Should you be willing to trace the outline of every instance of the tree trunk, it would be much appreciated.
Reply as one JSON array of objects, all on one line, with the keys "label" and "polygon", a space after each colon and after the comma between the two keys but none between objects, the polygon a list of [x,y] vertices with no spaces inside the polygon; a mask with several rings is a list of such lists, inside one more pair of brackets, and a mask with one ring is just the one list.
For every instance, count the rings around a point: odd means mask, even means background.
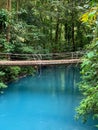
[{"label": "tree trunk", "polygon": [[56,28],[55,35],[55,44],[59,43],[58,42],[59,30],[59,20],[57,20]]},{"label": "tree trunk", "polygon": [[[52,33],[53,29],[52,30],[52,25],[51,23],[50,32],[50,41],[52,42],[53,37]],[[51,16],[50,21],[52,24],[52,18]]]},{"label": "tree trunk", "polygon": [[74,21],[72,21],[72,50],[75,51],[75,45],[74,32]]},{"label": "tree trunk", "polygon": [[[8,43],[10,40],[10,25],[8,25],[7,30],[6,37]],[[6,8],[10,13],[11,9],[11,0],[7,0]],[[9,59],[10,59],[10,56],[8,54],[6,58]]]},{"label": "tree trunk", "polygon": [[[11,9],[11,0],[7,0],[6,8],[10,13]],[[8,43],[10,40],[10,24],[7,29],[7,33],[6,36]]]},{"label": "tree trunk", "polygon": [[18,17],[19,5],[19,1],[17,0],[16,5],[17,15],[16,18],[18,22]]},{"label": "tree trunk", "polygon": [[[66,22],[64,26],[65,26],[64,32],[65,30],[65,35],[64,33],[65,37],[64,35],[65,39],[65,43],[67,43],[67,48],[69,46],[68,41],[68,26]],[[66,46],[65,45],[65,47],[66,47]]]},{"label": "tree trunk", "polygon": [[75,51],[75,45],[74,32],[74,19],[75,21],[74,16],[75,16],[74,13],[74,2],[72,0],[72,30],[71,28],[72,32],[72,51]]},{"label": "tree trunk", "polygon": [[57,50],[58,41],[59,35],[59,19],[58,17],[57,21],[55,33],[55,40],[54,47],[55,45],[54,49],[54,52],[58,51]]},{"label": "tree trunk", "polygon": [[11,0],[7,0],[6,9],[9,11],[11,11]]}]

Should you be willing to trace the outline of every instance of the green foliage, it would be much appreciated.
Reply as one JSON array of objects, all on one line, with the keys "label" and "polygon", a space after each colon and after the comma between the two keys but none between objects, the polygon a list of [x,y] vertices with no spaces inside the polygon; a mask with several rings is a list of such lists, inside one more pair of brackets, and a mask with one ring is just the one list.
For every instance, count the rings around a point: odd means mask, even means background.
[{"label": "green foliage", "polygon": [[11,51],[12,48],[11,43],[8,42],[7,39],[1,36],[0,37],[0,51],[3,52],[7,53]]},{"label": "green foliage", "polygon": [[2,82],[0,82],[0,89],[3,88],[7,88],[7,85]]},{"label": "green foliage", "polygon": [[15,67],[10,67],[9,70],[9,75],[12,80],[16,80],[18,78],[21,68],[17,66]]},{"label": "green foliage", "polygon": [[[54,1],[41,1],[37,0],[31,1],[33,0],[25,1],[16,1],[16,0],[12,2],[12,11],[7,15],[8,13],[5,9],[1,10],[1,17],[3,14],[5,18],[3,20],[4,25],[10,26],[10,43],[12,44],[7,44],[6,39],[6,35],[3,29],[3,39],[1,35],[0,41],[3,47],[4,48],[0,50],[6,52],[18,53],[20,52],[23,53],[41,53],[58,52],[73,51],[78,50],[84,47],[85,44],[88,44],[90,38],[86,36],[88,30],[89,32],[90,28],[84,26],[79,20],[81,12],[81,8],[78,7],[83,7],[84,2],[70,1],[66,0],[58,1],[52,0]],[[82,12],[83,10],[85,8],[82,8]],[[7,31],[7,27],[6,29],[5,31]],[[18,4],[17,5],[17,6],[14,5]],[[72,6],[72,8],[69,7]]]},{"label": "green foliage", "polygon": [[21,69],[21,73],[22,77],[24,75],[30,74],[28,75],[32,75],[37,71],[33,68],[35,67],[29,66],[27,67],[22,67]]},{"label": "green foliage", "polygon": [[[89,43],[86,41],[89,40],[89,37],[86,37],[86,33],[89,28],[85,28],[85,27],[79,20],[81,9],[77,7],[82,6],[83,2],[77,2],[79,3],[72,1],[54,1],[56,0],[50,1],[41,1],[37,0],[34,2],[31,0],[27,1],[29,2],[22,3],[20,10],[19,9],[18,22],[23,21],[28,25],[24,26],[26,27],[26,33],[25,37],[26,41],[27,42],[33,46],[34,50],[38,52],[38,48],[41,48],[41,49],[39,49],[39,53],[42,52],[41,50],[44,52],[59,52],[76,50],[83,48],[84,44],[85,44]],[[70,8],[71,5],[74,8]],[[73,27],[72,25],[72,21],[74,21],[73,23]],[[80,38],[81,36],[81,40]]]},{"label": "green foliage", "polygon": [[[1,29],[0,36],[0,52],[7,53],[5,52],[12,53],[19,53],[23,54],[27,53],[31,54],[32,53],[41,53],[58,52],[73,51],[83,49],[84,45],[89,43],[89,42],[92,38],[92,36],[87,36],[87,34],[89,35],[92,29],[91,30],[90,26],[85,26],[85,24],[81,24],[80,17],[81,13],[85,11],[89,7],[88,2],[86,2],[86,6],[84,8],[84,1],[79,2],[81,1],[64,0],[60,1],[56,0],[45,0],[47,1],[41,0],[23,0],[25,1],[19,0],[13,0],[15,1],[11,1],[12,5],[11,9],[13,10],[8,11],[5,9],[1,9],[0,12],[0,31]],[[24,68],[18,67],[5,67],[7,68],[2,68],[2,69],[5,74],[2,79],[4,82],[7,81],[15,79],[20,75],[24,75],[28,73],[31,75],[35,68],[31,67]],[[0,59],[10,59],[19,60],[28,57],[7,57],[7,56],[4,58],[0,57]],[[91,12],[91,10],[89,16],[92,20],[95,17],[93,17],[96,12]],[[92,58],[94,54],[90,53],[88,57]],[[0,4],[1,5],[2,1]],[[85,61],[88,62],[90,61]]]},{"label": "green foliage", "polygon": [[0,52],[10,52],[11,48],[12,48],[10,43],[8,42],[6,36],[7,38],[7,29],[8,27],[11,22],[10,15],[11,15],[7,10],[1,9],[0,12]]},{"label": "green foliage", "polygon": [[[81,74],[82,72],[82,81],[79,88],[80,88],[81,91],[84,96],[84,97],[80,103],[79,107],[76,109],[77,113],[76,117],[78,120],[81,116],[83,122],[86,122],[89,118],[90,117],[91,119],[91,116],[94,121],[95,119],[98,120],[98,53],[96,53],[94,53],[94,48],[92,53],[92,51],[87,54],[85,58],[86,59],[83,59],[82,69]],[[97,52],[98,52],[98,45],[97,47]]]},{"label": "green foliage", "polygon": [[5,75],[6,74],[2,71],[0,71],[0,89],[5,88],[8,86],[4,83],[3,83]]},{"label": "green foliage", "polygon": [[86,122],[88,118],[92,116],[92,119],[98,119],[98,101],[97,103],[98,99],[98,86],[96,86],[92,88],[91,89],[89,85],[89,87],[85,85],[82,89],[83,91],[84,89],[84,93],[82,94],[84,94],[86,98],[85,98],[81,101],[80,106],[76,109],[77,111],[78,116],[76,116],[77,119],[82,116],[83,123],[84,122]]},{"label": "green foliage", "polygon": [[[96,25],[95,19],[92,20],[93,26],[91,23],[91,17],[90,15],[90,20],[88,16],[85,17],[88,17],[88,19],[89,20],[85,21],[85,19],[82,19],[84,22],[87,22],[88,25],[95,28],[93,28],[94,35],[92,43],[87,47],[87,53],[83,58],[83,62],[81,66],[82,70],[81,72],[82,76],[82,81],[80,85],[80,89],[82,92],[84,96],[84,97],[80,103],[80,106],[76,109],[77,111],[77,115],[76,117],[77,119],[81,117],[84,123],[85,122],[86,122],[89,117],[92,117],[93,121],[94,119],[98,120],[98,35],[97,31],[98,31],[97,29],[98,23]],[[95,14],[91,8],[92,12],[92,14],[90,10],[90,14],[93,17],[97,16],[98,18],[98,12],[96,13]],[[95,11],[96,8],[93,7]],[[87,14],[86,15],[89,15],[89,13]],[[85,16],[81,17],[83,18]]]},{"label": "green foliage", "polygon": [[6,82],[13,80],[16,80],[18,77],[21,70],[20,67],[17,66],[13,67],[8,67],[4,68],[6,67],[0,68],[3,69],[4,75],[3,81]]},{"label": "green foliage", "polygon": [[0,71],[0,81],[1,83],[4,78],[5,74],[3,71],[2,71]]},{"label": "green foliage", "polygon": [[4,30],[5,29],[7,28],[10,21],[9,16],[9,14],[7,10],[1,9],[0,12],[0,29]]}]

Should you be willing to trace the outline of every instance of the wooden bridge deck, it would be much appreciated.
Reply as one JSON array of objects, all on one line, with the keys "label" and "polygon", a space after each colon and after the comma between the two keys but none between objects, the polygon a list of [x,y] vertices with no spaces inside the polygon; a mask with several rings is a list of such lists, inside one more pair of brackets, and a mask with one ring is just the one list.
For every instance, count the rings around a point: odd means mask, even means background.
[{"label": "wooden bridge deck", "polygon": [[37,60],[27,61],[29,60],[25,61],[6,61],[4,60],[0,61],[0,66],[29,66],[42,65],[57,65],[66,64],[77,63],[81,63],[81,60],[79,59],[65,59],[67,60],[64,59],[62,60]]}]

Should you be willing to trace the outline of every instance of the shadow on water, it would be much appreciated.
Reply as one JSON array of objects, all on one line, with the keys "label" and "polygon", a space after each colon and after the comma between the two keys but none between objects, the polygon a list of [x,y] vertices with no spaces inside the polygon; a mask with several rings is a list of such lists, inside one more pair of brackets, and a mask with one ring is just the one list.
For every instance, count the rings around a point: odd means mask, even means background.
[{"label": "shadow on water", "polygon": [[79,103],[82,97],[78,89],[77,84],[80,80],[80,68],[75,65],[70,65],[68,66],[55,66],[45,67],[41,68],[41,71],[40,76],[38,72],[35,76],[28,76],[11,83],[9,85],[4,94],[0,96],[0,129],[3,130],[89,130],[96,130],[96,128],[92,126],[95,123],[90,121],[86,124],[82,124],[79,120],[77,123],[74,119],[75,112],[75,108]]}]

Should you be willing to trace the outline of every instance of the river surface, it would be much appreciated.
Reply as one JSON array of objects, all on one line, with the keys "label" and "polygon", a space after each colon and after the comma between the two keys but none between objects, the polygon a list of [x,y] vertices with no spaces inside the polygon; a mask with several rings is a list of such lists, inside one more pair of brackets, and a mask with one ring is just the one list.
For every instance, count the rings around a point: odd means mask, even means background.
[{"label": "river surface", "polygon": [[80,121],[76,121],[74,118],[75,112],[75,108],[79,103],[82,97],[76,86],[77,86],[77,84],[80,80],[79,67],[71,66],[72,65],[68,66],[54,66],[43,68],[37,72],[38,73],[34,76],[28,76],[11,83],[7,86],[9,86],[4,93],[0,95],[0,130],[96,130],[96,129],[93,125],[93,121],[89,120],[86,124],[82,124]]}]

